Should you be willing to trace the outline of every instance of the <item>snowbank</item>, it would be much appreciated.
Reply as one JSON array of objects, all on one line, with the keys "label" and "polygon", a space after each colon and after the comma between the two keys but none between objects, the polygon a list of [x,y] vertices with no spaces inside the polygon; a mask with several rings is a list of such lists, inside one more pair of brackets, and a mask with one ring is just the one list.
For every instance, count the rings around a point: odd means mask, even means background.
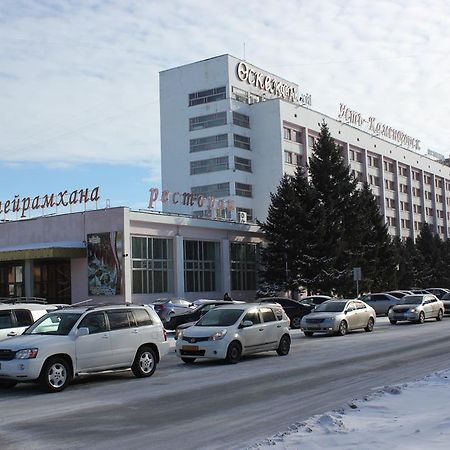
[{"label": "snowbank", "polygon": [[387,386],[376,390],[365,398],[353,400],[339,409],[315,416],[305,421],[292,424],[288,429],[250,447],[252,449],[297,449],[310,450],[331,448],[335,450],[346,449],[396,449],[421,450],[429,448],[446,450],[450,448],[450,369],[435,373],[417,381],[397,386]]}]

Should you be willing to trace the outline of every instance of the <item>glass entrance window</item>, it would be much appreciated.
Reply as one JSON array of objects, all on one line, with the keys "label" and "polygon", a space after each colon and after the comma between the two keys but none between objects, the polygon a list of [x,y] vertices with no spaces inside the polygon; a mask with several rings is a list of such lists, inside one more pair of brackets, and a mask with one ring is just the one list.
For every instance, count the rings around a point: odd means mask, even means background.
[{"label": "glass entrance window", "polygon": [[71,304],[71,282],[70,259],[62,259],[60,260],[35,260],[33,264],[33,270],[34,288],[33,295],[37,297],[45,298],[48,303],[60,303]]},{"label": "glass entrance window", "polygon": [[217,283],[216,278],[218,275],[218,270],[220,265],[219,260],[219,244],[215,242],[186,240],[184,243],[184,259],[185,289],[186,292],[210,292],[216,290]]},{"label": "glass entrance window", "polygon": [[15,261],[13,262],[0,264],[0,297],[19,297],[24,296],[24,279],[23,275],[24,271],[24,263]]},{"label": "glass entrance window", "polygon": [[166,239],[147,237],[142,237],[132,236],[132,294],[161,293],[172,292],[173,288],[173,241],[170,239]]}]

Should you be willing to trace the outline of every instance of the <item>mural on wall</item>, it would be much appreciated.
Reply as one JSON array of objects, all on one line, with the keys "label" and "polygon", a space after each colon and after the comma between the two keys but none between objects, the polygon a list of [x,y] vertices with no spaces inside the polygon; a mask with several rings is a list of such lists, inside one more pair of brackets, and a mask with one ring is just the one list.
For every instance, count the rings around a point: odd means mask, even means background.
[{"label": "mural on wall", "polygon": [[122,290],[122,271],[123,249],[123,232],[111,232],[109,233],[87,234],[88,270],[89,296],[109,296],[120,295]]}]

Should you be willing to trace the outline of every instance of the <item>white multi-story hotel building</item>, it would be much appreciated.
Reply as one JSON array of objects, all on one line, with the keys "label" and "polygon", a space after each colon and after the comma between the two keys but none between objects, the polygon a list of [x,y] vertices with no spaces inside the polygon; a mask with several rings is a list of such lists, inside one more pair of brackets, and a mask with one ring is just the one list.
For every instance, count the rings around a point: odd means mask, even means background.
[{"label": "white multi-story hotel building", "polygon": [[[450,167],[418,153],[419,141],[376,121],[371,117],[366,119],[341,104],[339,120],[310,109],[310,95],[300,94],[297,85],[229,55],[224,55],[160,72],[160,81],[162,176],[162,189],[178,194],[177,200],[163,203],[164,211],[187,212],[180,193],[187,192],[194,194],[194,198],[184,197],[185,204],[191,201],[193,214],[197,216],[221,214],[232,219],[253,221],[266,219],[271,193],[275,191],[284,173],[293,174],[298,166],[306,166],[323,119],[327,124],[332,136],[342,148],[344,158],[359,181],[367,181],[376,197],[392,235],[415,238],[425,222],[429,223],[442,238],[449,238],[450,200]],[[216,200],[231,201],[237,209],[220,207],[219,211],[209,208],[203,197],[214,196]]]}]

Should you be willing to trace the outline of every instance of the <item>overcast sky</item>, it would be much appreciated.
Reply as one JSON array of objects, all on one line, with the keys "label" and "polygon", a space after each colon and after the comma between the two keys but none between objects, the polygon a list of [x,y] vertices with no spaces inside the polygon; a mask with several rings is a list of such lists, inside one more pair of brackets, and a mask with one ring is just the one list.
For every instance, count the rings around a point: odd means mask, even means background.
[{"label": "overcast sky", "polygon": [[337,118],[340,101],[364,115],[369,115],[420,140],[423,151],[431,149],[448,156],[450,152],[450,4],[448,0],[399,0],[393,1],[351,0],[218,1],[84,0],[0,0],[0,201],[18,195],[22,197],[100,185],[102,200],[109,199],[112,205],[124,205],[139,208],[147,205],[148,189],[160,184],[159,98],[158,73],[162,70],[225,53],[244,58],[254,65],[299,84],[300,91],[312,94],[312,108]]}]

